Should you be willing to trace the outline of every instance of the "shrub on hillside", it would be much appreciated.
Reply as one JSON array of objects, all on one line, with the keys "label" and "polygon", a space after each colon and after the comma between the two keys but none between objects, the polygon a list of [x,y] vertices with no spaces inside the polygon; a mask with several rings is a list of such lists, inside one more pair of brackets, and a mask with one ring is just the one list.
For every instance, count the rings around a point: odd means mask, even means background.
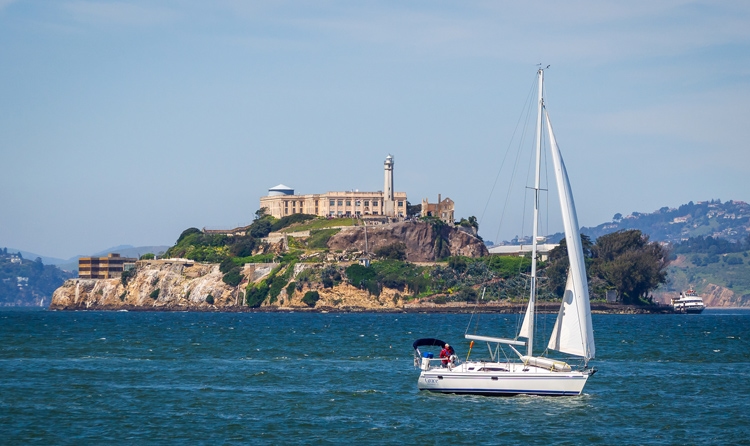
[{"label": "shrub on hillside", "polygon": [[240,284],[242,280],[242,276],[241,272],[240,267],[237,266],[228,271],[222,278],[223,282],[232,287],[235,287]]},{"label": "shrub on hillside", "polygon": [[245,299],[248,306],[252,308],[258,308],[262,303],[265,299],[268,293],[270,287],[268,285],[265,280],[264,280],[257,284],[249,284],[246,290],[246,294]]},{"label": "shrub on hillside", "polygon": [[310,291],[306,292],[302,299],[303,304],[304,303],[310,307],[314,307],[319,299],[319,293],[316,291]]}]

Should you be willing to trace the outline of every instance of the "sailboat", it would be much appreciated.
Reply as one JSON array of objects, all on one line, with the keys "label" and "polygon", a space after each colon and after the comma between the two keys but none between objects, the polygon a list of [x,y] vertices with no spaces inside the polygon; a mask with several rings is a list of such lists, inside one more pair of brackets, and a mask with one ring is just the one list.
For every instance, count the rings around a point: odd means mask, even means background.
[{"label": "sailboat", "polygon": [[[538,81],[538,106],[536,136],[536,162],[533,230],[529,303],[520,329],[514,339],[466,334],[465,338],[471,341],[470,352],[475,341],[487,342],[490,353],[490,360],[468,360],[461,362],[454,353],[447,358],[434,358],[427,348],[445,347],[446,342],[433,338],[419,339],[413,343],[415,364],[420,370],[418,389],[444,393],[491,395],[580,395],[588,379],[597,370],[589,367],[589,361],[595,357],[595,348],[584,257],[574,201],[565,165],[558,147],[544,102],[543,92],[544,68],[537,71]],[[546,349],[581,358],[581,364],[573,367],[564,361],[534,354],[534,331],[537,279],[537,244],[542,239],[538,235],[540,188],[541,145],[543,126],[547,130],[554,169],[570,266],[563,299]],[[500,357],[500,345],[507,345],[517,358]]]}]

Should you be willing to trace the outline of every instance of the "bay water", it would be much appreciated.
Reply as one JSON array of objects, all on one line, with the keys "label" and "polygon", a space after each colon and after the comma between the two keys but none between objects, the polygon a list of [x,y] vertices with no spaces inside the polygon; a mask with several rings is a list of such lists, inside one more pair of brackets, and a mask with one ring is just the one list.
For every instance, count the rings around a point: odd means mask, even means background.
[{"label": "bay water", "polygon": [[[419,337],[437,337],[451,343],[464,359],[469,345],[462,337],[480,319],[481,334],[511,337],[519,321],[516,315],[414,314],[99,312],[0,310],[0,444],[521,444],[750,444],[750,311],[709,309],[700,315],[593,315],[598,356],[591,362],[599,371],[590,378],[581,397],[488,397],[433,394],[416,390],[418,370],[413,367],[411,343]],[[471,358],[487,356],[486,347],[476,342]],[[553,326],[552,316],[541,315],[540,329]]]}]

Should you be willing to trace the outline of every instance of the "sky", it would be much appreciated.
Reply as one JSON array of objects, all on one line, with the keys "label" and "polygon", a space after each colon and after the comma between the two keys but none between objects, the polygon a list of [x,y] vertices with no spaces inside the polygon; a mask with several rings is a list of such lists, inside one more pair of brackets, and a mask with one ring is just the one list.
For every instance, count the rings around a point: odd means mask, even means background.
[{"label": "sky", "polygon": [[[504,241],[521,234],[530,219],[505,208],[513,177],[528,182],[528,168],[515,176],[500,169],[516,157],[513,140],[540,62],[545,65],[546,102],[571,180],[581,226],[596,226],[618,213],[644,212],[709,199],[750,201],[750,2],[744,1],[429,1],[178,1],[0,0],[0,245],[60,258],[91,254],[115,245],[172,245],[186,227],[228,228],[250,223],[266,190],[282,182],[300,194],[347,190],[377,191],[383,188],[383,161],[389,153],[395,157],[395,190],[406,192],[412,204],[441,195],[455,201],[456,217],[478,216],[483,238]],[[562,229],[553,218],[545,228],[551,233]]]}]

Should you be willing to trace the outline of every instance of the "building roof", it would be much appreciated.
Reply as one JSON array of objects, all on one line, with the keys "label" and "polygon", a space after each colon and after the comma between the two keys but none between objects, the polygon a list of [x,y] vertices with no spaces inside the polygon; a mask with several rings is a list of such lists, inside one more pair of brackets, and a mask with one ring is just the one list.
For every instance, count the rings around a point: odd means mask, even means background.
[{"label": "building roof", "polygon": [[293,192],[293,189],[285,185],[281,184],[278,185],[268,189],[270,190],[292,190]]},{"label": "building roof", "polygon": [[[488,248],[489,254],[512,255],[526,253],[530,253],[532,249],[532,244],[525,244],[523,245],[498,245]],[[537,247],[538,252],[542,254],[547,253],[559,245],[557,244],[539,244]]]}]

